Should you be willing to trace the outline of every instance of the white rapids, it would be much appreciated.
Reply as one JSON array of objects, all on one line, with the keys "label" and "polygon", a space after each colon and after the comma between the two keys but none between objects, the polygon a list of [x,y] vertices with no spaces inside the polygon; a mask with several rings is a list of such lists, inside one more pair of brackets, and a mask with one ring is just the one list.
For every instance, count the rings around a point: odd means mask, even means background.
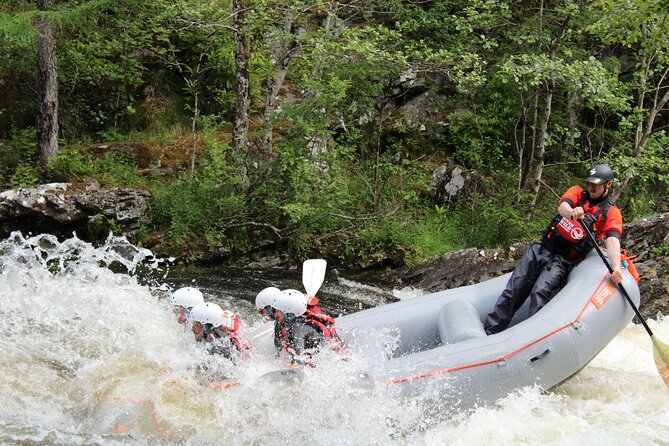
[{"label": "white rapids", "polygon": [[[653,361],[651,341],[641,326],[631,325],[610,343],[580,374],[548,394],[527,387],[488,406],[442,416],[419,398],[400,402],[392,393],[360,389],[348,378],[358,370],[368,368],[353,351],[348,361],[342,361],[326,352],[318,358],[316,368],[306,370],[301,382],[257,380],[264,373],[286,367],[280,358],[258,352],[236,367],[221,358],[208,359],[170,312],[165,300],[167,287],[160,283],[142,285],[136,276],[136,268],[160,268],[149,251],[131,245],[121,238],[111,237],[98,249],[74,237],[61,243],[49,235],[26,237],[16,233],[0,243],[0,422],[0,444],[15,445],[255,444],[464,445],[570,445],[577,442],[592,445],[669,445],[669,390],[664,386]],[[262,322],[250,309],[247,301],[232,297],[224,302],[240,315],[247,329]],[[648,321],[659,340],[669,341],[669,318]],[[197,366],[209,362],[207,373]]]}]

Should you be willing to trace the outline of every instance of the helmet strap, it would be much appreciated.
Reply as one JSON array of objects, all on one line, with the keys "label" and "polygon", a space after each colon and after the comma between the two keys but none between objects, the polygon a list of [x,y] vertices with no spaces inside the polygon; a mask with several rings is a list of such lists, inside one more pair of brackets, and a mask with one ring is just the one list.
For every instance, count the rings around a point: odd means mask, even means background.
[{"label": "helmet strap", "polygon": [[206,339],[211,332],[213,328],[213,325],[211,324],[206,323],[202,323],[203,331],[203,335],[205,339],[206,341]]}]

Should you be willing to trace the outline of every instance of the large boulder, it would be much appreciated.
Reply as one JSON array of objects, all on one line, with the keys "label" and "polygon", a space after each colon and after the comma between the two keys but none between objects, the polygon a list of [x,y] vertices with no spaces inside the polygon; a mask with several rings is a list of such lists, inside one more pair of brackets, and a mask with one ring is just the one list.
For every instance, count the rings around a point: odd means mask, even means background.
[{"label": "large boulder", "polygon": [[434,203],[442,205],[454,202],[461,197],[467,197],[473,192],[482,188],[482,179],[476,171],[469,171],[454,163],[450,162],[436,167],[433,172],[430,183],[428,187],[428,191]]},{"label": "large boulder", "polygon": [[389,278],[395,279],[404,285],[417,287],[428,292],[434,292],[473,284],[493,278],[506,273],[512,271],[527,247],[529,243],[518,243],[506,249],[495,249],[485,250],[472,248],[445,254],[434,260],[417,267],[405,267],[388,272]]},{"label": "large boulder", "polygon": [[94,242],[105,238],[111,229],[118,235],[124,235],[133,240],[140,229],[140,220],[145,217],[153,196],[147,190],[132,188],[115,188],[105,189],[96,184],[84,186],[67,183],[51,183],[33,187],[0,192],[0,235],[7,236],[11,231],[18,230],[38,233],[42,232],[69,237],[74,231],[82,239]]},{"label": "large boulder", "polygon": [[669,315],[669,213],[665,213],[646,218],[640,219],[625,225],[623,245],[627,250],[629,255],[637,255],[633,261],[637,268],[641,279],[639,284],[642,298],[641,309],[642,314],[647,317],[655,318],[659,315]]}]

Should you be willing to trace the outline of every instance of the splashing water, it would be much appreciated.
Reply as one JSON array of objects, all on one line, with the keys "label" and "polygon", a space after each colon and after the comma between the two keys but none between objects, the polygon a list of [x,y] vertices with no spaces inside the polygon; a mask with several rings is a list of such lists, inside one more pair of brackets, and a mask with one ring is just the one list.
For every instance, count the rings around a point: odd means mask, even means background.
[{"label": "splashing water", "polygon": [[[167,289],[162,283],[142,284],[135,275],[139,268],[156,269],[161,267],[150,251],[135,247],[122,238],[111,237],[98,249],[76,238],[60,242],[47,234],[28,238],[16,233],[0,244],[0,371],[4,378],[0,384],[0,444],[223,444],[361,444],[556,445],[584,442],[597,445],[669,444],[669,391],[663,385],[652,360],[651,342],[641,327],[631,325],[577,376],[548,394],[534,388],[523,389],[491,405],[445,416],[423,406],[429,398],[400,401],[390,392],[369,392],[353,384],[351,376],[370,367],[354,356],[344,363],[325,351],[318,357],[316,368],[305,370],[300,382],[256,379],[265,373],[285,367],[283,360],[257,352],[236,367],[223,358],[207,357],[171,313],[163,298]],[[230,309],[240,312],[246,326],[261,323],[249,309],[248,301],[230,296],[224,300]],[[669,319],[649,321],[658,338],[669,339]]]}]

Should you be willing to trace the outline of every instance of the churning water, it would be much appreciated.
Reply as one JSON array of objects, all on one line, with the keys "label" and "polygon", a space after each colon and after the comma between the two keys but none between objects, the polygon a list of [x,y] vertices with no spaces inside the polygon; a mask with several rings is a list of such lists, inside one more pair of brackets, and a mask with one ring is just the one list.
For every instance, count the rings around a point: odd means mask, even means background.
[{"label": "churning water", "polygon": [[[217,279],[168,277],[166,266],[152,257],[150,252],[130,245],[124,239],[112,237],[99,249],[74,238],[61,242],[47,235],[26,238],[16,233],[0,244],[0,444],[20,445],[169,444],[337,444],[570,445],[576,443],[595,445],[669,445],[669,391],[663,384],[653,362],[650,340],[641,326],[629,326],[577,376],[548,394],[534,388],[525,388],[489,406],[447,415],[426,407],[422,400],[399,401],[391,393],[363,390],[348,378],[364,366],[354,355],[347,363],[324,354],[316,368],[306,370],[300,382],[257,379],[263,374],[287,366],[280,359],[257,352],[239,365],[205,355],[171,313],[165,298],[173,286],[191,284],[204,288],[206,298],[238,313],[247,329],[262,322],[253,310],[252,297],[271,282],[294,281],[299,288],[299,271],[290,279],[274,277],[279,272],[249,273],[245,281],[224,290],[232,273],[223,274]],[[327,279],[321,297],[332,302],[328,309],[344,312],[387,302],[390,298],[380,289],[341,278]],[[659,340],[669,340],[669,318],[649,322]],[[407,299],[406,290],[394,297]]]}]

